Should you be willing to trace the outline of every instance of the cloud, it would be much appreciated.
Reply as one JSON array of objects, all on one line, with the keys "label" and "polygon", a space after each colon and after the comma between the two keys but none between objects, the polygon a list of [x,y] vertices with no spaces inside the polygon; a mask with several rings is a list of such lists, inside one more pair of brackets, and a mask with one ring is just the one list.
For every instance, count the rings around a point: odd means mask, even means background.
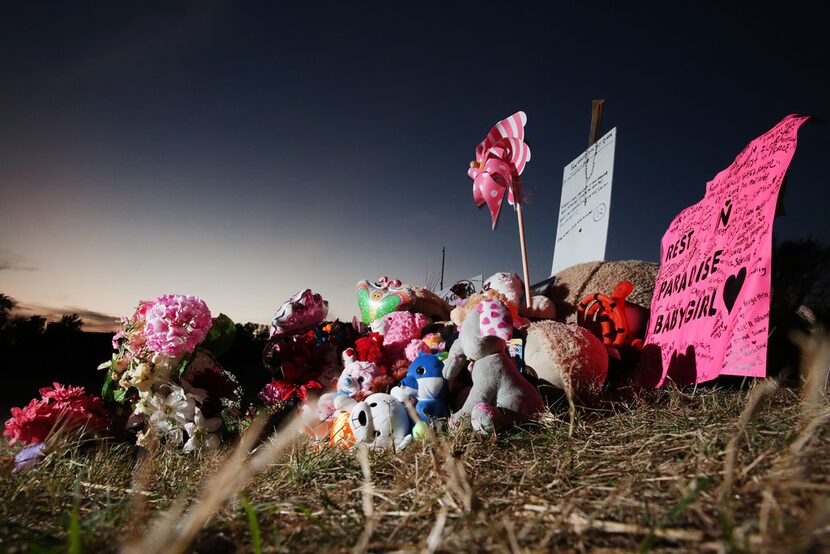
[{"label": "cloud", "polygon": [[90,332],[108,332],[116,330],[119,324],[119,318],[109,314],[73,307],[69,307],[62,311],[60,315],[75,313],[84,321],[83,330]]},{"label": "cloud", "polygon": [[30,304],[22,304],[17,306],[15,313],[26,316],[33,315],[39,315],[43,317],[48,321],[58,321],[63,315],[72,314],[77,314],[83,322],[83,331],[90,332],[114,332],[118,326],[118,317],[95,311],[77,307],[70,306],[64,307],[54,307]]},{"label": "cloud", "polygon": [[6,270],[13,271],[35,271],[38,269],[26,261],[25,257],[12,251],[5,249],[0,249],[0,271]]}]

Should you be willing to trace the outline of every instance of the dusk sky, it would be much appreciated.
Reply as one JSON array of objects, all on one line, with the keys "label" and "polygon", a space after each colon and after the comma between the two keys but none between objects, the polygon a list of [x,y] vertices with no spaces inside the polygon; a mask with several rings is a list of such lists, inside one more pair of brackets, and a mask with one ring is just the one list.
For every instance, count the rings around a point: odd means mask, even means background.
[{"label": "dusk sky", "polygon": [[[350,318],[358,312],[354,282],[387,274],[417,286],[439,278],[442,245],[447,247],[446,284],[472,275],[521,270],[515,214],[505,205],[497,229],[491,232],[489,212],[475,208],[466,171],[476,146],[495,122],[521,109],[527,113],[527,140],[534,154],[522,177],[528,200],[525,215],[532,282],[550,276],[563,167],[587,147],[592,98],[606,98],[602,130],[618,129],[607,259],[657,259],[660,237],[679,210],[702,199],[706,184],[752,140],[792,112],[830,118],[828,14],[787,3],[733,7],[728,2],[679,8],[667,2],[639,8],[628,2],[566,6],[555,3],[235,3],[6,2],[0,18],[0,291],[39,313],[78,312],[90,322],[129,313],[138,301],[166,293],[196,294],[237,321],[268,322],[275,307],[298,289],[309,287],[330,300],[332,317]],[[827,238],[829,123],[803,126],[784,201],[787,215],[774,223],[777,239]]]}]

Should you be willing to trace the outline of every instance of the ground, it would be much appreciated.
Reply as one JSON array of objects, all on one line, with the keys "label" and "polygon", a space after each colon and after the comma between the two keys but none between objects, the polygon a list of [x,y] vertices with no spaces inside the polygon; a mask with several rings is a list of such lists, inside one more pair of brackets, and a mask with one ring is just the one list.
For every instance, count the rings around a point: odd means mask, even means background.
[{"label": "ground", "polygon": [[[805,403],[801,390],[769,380],[734,388],[708,387],[686,392],[671,388],[630,394],[628,398],[580,410],[570,437],[567,410],[557,407],[538,424],[497,438],[476,437],[464,432],[414,444],[401,453],[381,452],[361,453],[315,448],[304,441],[275,446],[264,470],[245,485],[243,476],[251,467],[238,458],[224,477],[213,476],[230,450],[193,456],[162,449],[144,458],[134,447],[102,441],[57,445],[44,464],[31,471],[12,473],[7,465],[0,481],[0,550],[15,552],[113,551],[142,539],[149,541],[136,549],[173,549],[155,522],[181,498],[188,513],[174,519],[185,527],[194,507],[206,508],[206,525],[197,524],[192,550],[201,552],[398,551],[629,551],[818,551],[830,547],[830,444],[825,423],[830,413],[822,395]],[[203,494],[214,495],[200,503],[194,500]],[[214,514],[210,502],[221,506]]]}]

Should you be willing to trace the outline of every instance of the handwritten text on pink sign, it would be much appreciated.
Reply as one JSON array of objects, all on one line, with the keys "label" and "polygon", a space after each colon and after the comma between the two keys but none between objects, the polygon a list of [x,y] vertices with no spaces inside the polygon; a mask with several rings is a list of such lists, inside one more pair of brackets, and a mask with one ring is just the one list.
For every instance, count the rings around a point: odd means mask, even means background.
[{"label": "handwritten text on pink sign", "polygon": [[[661,265],[655,287],[646,344],[660,347],[662,362],[662,381],[668,376],[677,382],[704,382],[720,375],[765,376],[769,316],[772,225],[781,184],[796,147],[797,130],[807,117],[791,115],[748,145],[728,168],[721,172],[709,183],[703,201],[685,209],[674,219],[662,240]],[[684,376],[672,374],[681,365]]]}]

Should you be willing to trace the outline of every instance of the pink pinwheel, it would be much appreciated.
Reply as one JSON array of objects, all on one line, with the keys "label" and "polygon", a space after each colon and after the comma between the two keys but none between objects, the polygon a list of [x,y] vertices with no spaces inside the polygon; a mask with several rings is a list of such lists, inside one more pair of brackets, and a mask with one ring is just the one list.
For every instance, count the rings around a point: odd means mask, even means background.
[{"label": "pink pinwheel", "polygon": [[530,148],[524,141],[524,126],[527,120],[526,114],[520,111],[496,124],[476,149],[476,160],[470,163],[468,174],[473,180],[473,196],[478,206],[486,203],[491,214],[493,230],[496,225],[505,191],[507,191],[508,201],[513,206],[521,202],[521,193],[519,177],[530,158]]}]

